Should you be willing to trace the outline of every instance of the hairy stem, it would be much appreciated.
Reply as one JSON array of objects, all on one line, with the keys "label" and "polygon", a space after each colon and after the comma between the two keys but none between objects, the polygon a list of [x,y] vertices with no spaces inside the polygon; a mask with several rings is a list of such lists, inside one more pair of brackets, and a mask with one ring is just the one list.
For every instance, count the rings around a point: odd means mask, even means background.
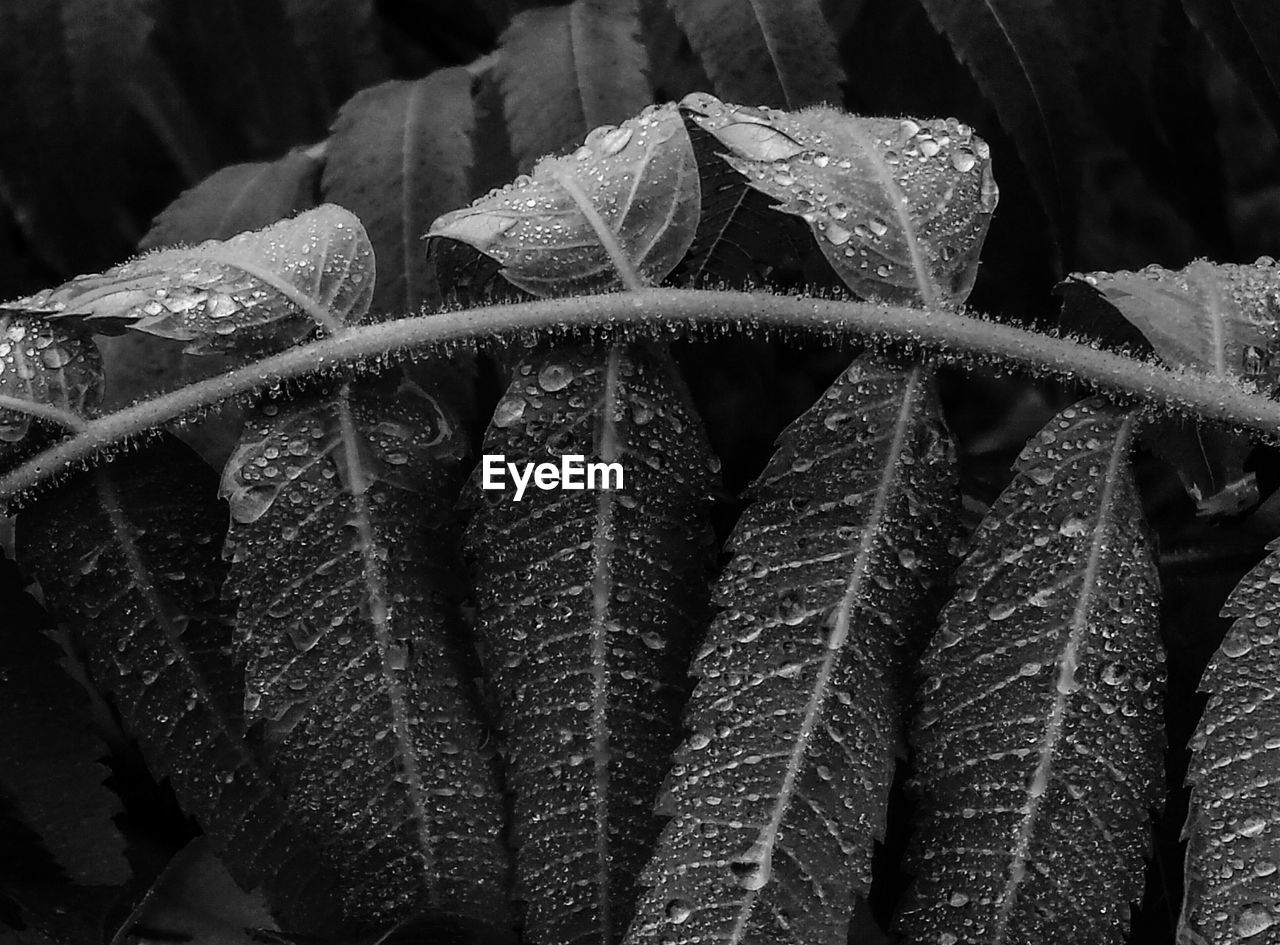
[{"label": "hairy stem", "polygon": [[382,355],[463,342],[513,341],[540,331],[599,330],[658,336],[689,328],[727,326],[745,329],[817,331],[836,337],[856,336],[884,342],[904,343],[942,359],[975,365],[1014,367],[1061,376],[1147,404],[1258,432],[1271,441],[1280,440],[1280,404],[1228,380],[1138,361],[1082,343],[951,311],[740,292],[667,289],[646,289],[621,293],[516,303],[421,316],[350,328],[340,337],[323,338],[87,422],[80,431],[0,477],[0,497],[11,497],[104,449],[159,426],[268,385],[373,360]]},{"label": "hairy stem", "polygon": [[75,413],[52,405],[8,395],[0,394],[0,409],[9,410],[52,422],[72,431],[78,431],[85,428],[88,422]]}]

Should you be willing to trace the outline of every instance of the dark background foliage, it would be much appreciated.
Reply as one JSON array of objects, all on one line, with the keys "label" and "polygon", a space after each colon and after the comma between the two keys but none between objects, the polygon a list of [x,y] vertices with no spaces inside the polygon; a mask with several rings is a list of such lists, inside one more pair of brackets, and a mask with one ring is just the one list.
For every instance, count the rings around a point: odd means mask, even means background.
[{"label": "dark background foliage", "polygon": [[[933,0],[825,0],[846,78],[843,107],[860,114],[954,116],[978,129],[991,145],[1001,196],[970,305],[984,312],[1047,328],[1061,321],[1059,281],[1070,272],[1161,265],[1176,268],[1197,257],[1246,262],[1280,248],[1280,25],[1264,0],[1058,0],[1018,11],[1019,5]],[[494,51],[512,15],[536,4],[502,0],[377,0],[371,4],[297,0],[111,0],[8,0],[0,11],[0,297],[11,298],[111,264],[134,252],[153,218],[187,188],[226,165],[275,158],[323,142],[339,107],[360,89],[389,78],[418,78],[446,66],[467,66]],[[1229,515],[1201,516],[1170,469],[1147,454],[1139,461],[1149,516],[1158,534],[1170,672],[1168,776],[1174,801],[1158,823],[1159,840],[1132,941],[1170,942],[1178,908],[1178,832],[1185,817],[1185,747],[1202,704],[1194,686],[1224,630],[1217,608],[1276,529],[1270,494],[1279,474],[1270,451],[1251,457],[1259,494]],[[760,470],[776,433],[822,390],[848,356],[813,344],[736,339],[683,345],[679,351],[734,492]],[[1009,463],[1026,440],[1071,394],[1052,385],[1005,377],[944,376],[944,405],[961,444],[965,499],[974,520],[1009,479]],[[167,794],[150,780],[101,707],[132,838],[159,861],[193,832]],[[657,101],[677,98],[707,83],[688,43],[658,4],[645,4],[646,39]],[[1072,308],[1067,326],[1112,343],[1135,345],[1110,312]],[[472,184],[477,192],[511,177],[515,161],[501,144],[479,149]],[[5,618],[24,623],[38,612],[5,563]],[[490,78],[475,78],[481,121],[492,132],[502,104]],[[897,862],[908,800],[898,790],[883,862]],[[1015,50],[1003,48],[989,19],[993,7],[1013,19]],[[881,884],[874,912],[886,920],[900,886]],[[1012,55],[1039,62],[1030,80],[1009,67]],[[727,528],[737,509],[726,501],[720,515]],[[488,376],[488,402],[497,397],[496,379]]]}]

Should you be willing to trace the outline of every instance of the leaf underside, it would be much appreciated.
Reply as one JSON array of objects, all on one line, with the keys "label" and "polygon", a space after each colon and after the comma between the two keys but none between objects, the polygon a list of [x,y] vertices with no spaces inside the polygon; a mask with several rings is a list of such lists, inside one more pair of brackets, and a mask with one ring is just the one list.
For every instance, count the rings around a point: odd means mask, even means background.
[{"label": "leaf underside", "polygon": [[456,542],[449,515],[467,449],[456,424],[430,397],[408,384],[396,390],[343,387],[282,404],[273,402],[253,414],[222,479],[233,522],[227,543],[233,562],[226,593],[237,600],[240,646],[247,659],[247,711],[263,721],[277,775],[307,826],[324,835],[343,825],[333,843],[349,877],[343,892],[349,917],[372,925],[430,910],[436,914],[503,923],[507,865],[502,843],[503,808],[491,760],[478,749],[487,740],[464,661],[453,600],[457,585]]},{"label": "leaf underside", "polygon": [[186,448],[168,438],[70,479],[23,510],[17,521],[18,560],[38,578],[54,617],[73,629],[84,647],[94,683],[110,694],[154,775],[170,780],[181,805],[199,821],[242,888],[264,886],[284,926],[303,931],[333,928],[332,879],[316,846],[305,836],[249,741],[240,709],[242,677],[229,656],[233,630],[218,595],[225,568],[219,555],[226,526],[226,508],[215,499],[216,476]]},{"label": "leaf underside", "polygon": [[476,509],[463,543],[475,577],[483,663],[495,690],[508,746],[508,783],[514,794],[514,837],[517,847],[517,897],[526,904],[525,936],[531,943],[619,942],[634,906],[637,877],[660,825],[651,810],[666,759],[676,740],[676,720],[686,687],[685,667],[706,610],[706,582],[715,554],[708,515],[718,467],[667,354],[655,348],[637,345],[604,349],[557,349],[522,360],[486,434],[484,451],[521,465],[578,453],[592,462],[621,462],[625,476],[622,490],[528,490],[517,503],[511,485],[503,492],[483,492],[474,480],[466,496]]},{"label": "leaf underside", "polygon": [[1065,409],[1027,445],[1016,464],[1017,476],[987,514],[956,577],[956,592],[923,659],[922,706],[913,731],[921,812],[920,829],[907,856],[917,880],[897,923],[909,943],[1031,943],[1062,937],[1073,942],[1120,943],[1126,934],[1129,903],[1141,895],[1150,812],[1161,804],[1163,787],[1162,645],[1158,633],[1158,579],[1128,459],[1136,419],[1093,400]]},{"label": "leaf underside", "polygon": [[840,88],[844,77],[837,52],[836,41],[817,0],[667,0],[670,9],[713,82],[717,94],[724,98],[792,109],[819,103],[839,103],[842,99]]},{"label": "leaf underside", "polygon": [[471,206],[442,216],[427,234],[463,243],[499,262],[508,282],[538,297],[622,289],[622,278],[579,199],[584,200],[614,236],[621,251],[642,277],[658,283],[674,268],[691,245],[697,226],[700,204],[699,181],[694,154],[675,104],[649,108],[617,127],[601,126],[588,134],[585,145],[569,157],[543,159],[528,176],[476,200]]},{"label": "leaf underside", "polygon": [[323,205],[298,216],[224,241],[209,241],[192,247],[167,249],[142,256],[98,274],[82,276],[29,297],[0,305],[0,309],[82,321],[97,331],[128,329],[191,343],[186,350],[198,354],[226,351],[250,352],[286,347],[308,338],[320,324],[327,327],[356,323],[368,312],[374,284],[373,252],[359,219],[342,207]]},{"label": "leaf underside", "polygon": [[1268,945],[1280,940],[1280,892],[1276,872],[1280,862],[1280,766],[1280,691],[1276,684],[1276,668],[1280,663],[1280,549],[1273,543],[1268,557],[1245,576],[1229,598],[1221,614],[1234,622],[1202,678],[1200,689],[1211,694],[1194,739],[1188,780],[1193,787],[1190,810],[1184,833],[1187,844],[1185,893],[1177,940],[1180,945],[1225,945],[1239,942]]},{"label": "leaf underside", "polygon": [[138,248],[144,251],[211,240],[226,240],[242,232],[259,229],[316,206],[322,163],[304,152],[294,151],[274,161],[237,164],[222,168],[183,193],[157,216]]},{"label": "leaf underside", "polygon": [[920,648],[929,608],[928,586],[947,573],[958,498],[951,441],[942,424],[933,384],[925,370],[892,371],[864,358],[854,362],[814,407],[783,433],[772,461],[749,491],[751,501],[728,544],[734,554],[712,593],[719,612],[694,660],[692,671],[699,681],[683,719],[691,733],[677,751],[658,809],[672,818],[643,877],[645,892],[628,943],[843,943],[856,895],[869,889],[872,840],[882,836],[895,759],[903,750],[902,716],[910,694],[909,664]]},{"label": "leaf underside", "polygon": [[62,666],[62,650],[37,627],[6,622],[0,641],[0,720],[0,749],[6,762],[0,776],[0,794],[13,801],[22,822],[32,828],[64,873],[74,882],[85,885],[121,885],[130,875],[124,857],[124,841],[111,820],[120,810],[119,801],[103,783],[109,771],[100,761],[106,748],[92,732],[87,694]]},{"label": "leaf underside", "polygon": [[854,116],[831,108],[815,108],[798,113],[726,104],[704,93],[695,93],[682,100],[681,108],[723,145],[722,158],[745,178],[749,186],[772,198],[775,210],[805,220],[832,270],[858,296],[896,302],[958,302],[967,297],[976,276],[978,256],[998,198],[987,144],[956,120],[926,122]]},{"label": "leaf underside", "polygon": [[645,50],[639,39],[639,0],[576,0],[566,5],[523,10],[515,15],[501,38],[500,55],[496,68],[513,149],[524,171],[544,155],[559,154],[580,143],[590,128],[620,123],[652,103]]},{"label": "leaf underside", "polygon": [[471,91],[472,77],[464,68],[447,68],[416,81],[392,81],[361,91],[341,108],[326,148],[323,187],[325,199],[351,210],[363,221],[378,261],[378,277],[372,304],[373,311],[392,315],[415,314],[435,295],[423,240],[434,219],[465,204],[471,196],[469,173],[473,160],[472,141],[476,120]]},{"label": "leaf underside", "polygon": [[[102,402],[104,386],[102,361],[98,348],[90,337],[68,326],[52,324],[40,318],[0,312],[0,394],[58,408],[78,416],[86,416]],[[0,408],[0,463],[9,464],[17,460],[32,445],[24,442],[31,431],[33,419],[29,414]]]}]

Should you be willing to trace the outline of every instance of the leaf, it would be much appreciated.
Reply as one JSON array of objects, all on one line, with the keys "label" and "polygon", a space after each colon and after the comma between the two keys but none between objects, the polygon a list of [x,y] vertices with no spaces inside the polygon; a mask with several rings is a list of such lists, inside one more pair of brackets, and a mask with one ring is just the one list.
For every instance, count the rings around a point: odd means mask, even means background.
[{"label": "leaf", "polygon": [[389,392],[344,385],[335,392],[267,405],[249,418],[242,441],[223,474],[222,494],[230,500],[232,524],[226,545],[234,560],[226,593],[237,600],[240,646],[247,658],[245,710],[266,722],[268,745],[290,800],[315,833],[333,833],[336,850],[353,878],[344,891],[347,912],[370,926],[424,911],[504,925],[506,880],[502,802],[491,761],[480,748],[487,738],[470,686],[456,614],[456,538],[449,525],[449,510],[468,450],[457,422],[424,392],[406,384]]},{"label": "leaf", "polygon": [[140,945],[154,941],[195,943],[199,945],[252,945],[263,941],[257,930],[276,930],[262,897],[241,891],[204,838],[198,837],[177,853],[134,909],[111,941],[111,945]]},{"label": "leaf", "polygon": [[[7,621],[0,640],[0,755],[6,761],[0,777],[0,793],[13,800],[23,823],[31,827],[70,880],[83,885],[120,885],[129,878],[123,839],[111,820],[121,810],[119,800],[103,783],[109,771],[101,761],[107,750],[93,732],[87,694],[62,666],[63,651],[38,628],[20,620]],[[6,614],[16,619],[38,611],[24,593],[26,608],[10,599],[5,601]]]},{"label": "leaf", "polygon": [[697,225],[700,200],[697,170],[692,149],[674,104],[649,108],[615,128],[601,126],[588,135],[586,144],[572,156],[540,160],[532,174],[438,219],[426,235],[458,241],[496,260],[503,267],[502,275],[514,285],[538,297],[620,289],[622,281],[589,216],[598,215],[638,272],[652,281],[660,281],[674,268],[691,244]]},{"label": "leaf", "polygon": [[1165,676],[1158,626],[1158,578],[1129,461],[1136,416],[1110,410],[1098,400],[1063,409],[1024,449],[1016,464],[1017,476],[987,513],[955,578],[956,594],[941,614],[941,625],[923,660],[922,706],[913,731],[922,819],[908,856],[918,880],[897,922],[908,943],[1075,941],[1120,943],[1128,930],[1128,903],[1141,896],[1150,811],[1162,803],[1164,735],[1161,703]]},{"label": "leaf", "polygon": [[665,351],[634,344],[601,350],[562,347],[522,360],[485,436],[484,453],[521,466],[578,455],[586,462],[621,463],[621,488],[546,491],[533,485],[518,499],[509,481],[504,492],[485,491],[483,468],[472,479],[466,500],[475,510],[463,543],[475,577],[479,644],[509,747],[507,782],[513,793],[518,897],[526,903],[525,940],[540,945],[582,941],[619,942],[634,906],[638,874],[661,825],[650,812],[666,759],[675,742],[677,715],[685,693],[685,668],[706,611],[705,585],[714,557],[709,511],[719,463],[709,453],[701,425]]},{"label": "leaf", "polygon": [[676,752],[658,809],[672,817],[642,880],[648,886],[628,943],[758,942],[844,943],[856,895],[870,889],[872,840],[883,838],[886,806],[910,691],[909,669],[929,616],[929,586],[947,573],[958,500],[953,447],[941,420],[935,387],[925,370],[891,371],[865,358],[855,361],[816,404],[782,434],[774,457],[749,491],[751,500],[728,543],[733,554],[712,595],[719,612],[692,664],[698,684],[683,717],[690,734]]},{"label": "leaf", "polygon": [[1189,19],[1207,38],[1224,60],[1246,85],[1263,111],[1276,128],[1280,131],[1280,14],[1269,0],[1183,0],[1182,5]]},{"label": "leaf", "polygon": [[1280,712],[1277,708],[1276,667],[1280,657],[1280,598],[1275,590],[1280,584],[1280,544],[1269,545],[1270,555],[1242,579],[1223,607],[1222,616],[1234,621],[1200,681],[1200,690],[1211,694],[1193,741],[1188,780],[1192,787],[1191,807],[1182,837],[1187,841],[1186,889],[1177,937],[1179,945],[1238,942],[1265,943],[1273,941],[1280,924],[1280,902],[1276,890],[1276,868],[1280,860],[1280,841],[1274,753],[1280,746]]},{"label": "leaf", "polygon": [[668,0],[668,5],[713,82],[715,93],[724,98],[788,108],[797,108],[823,102],[837,104],[842,101],[843,72],[838,57],[835,38],[816,0]]},{"label": "leaf", "polygon": [[61,273],[75,272],[77,262],[98,265],[128,250],[138,235],[120,196],[127,191],[127,167],[120,149],[111,145],[119,141],[133,105],[133,86],[155,23],[147,0],[25,0],[0,6],[0,86],[6,90],[0,105],[0,119],[7,131],[0,139],[0,199],[12,206],[19,223],[44,261]]},{"label": "leaf", "polygon": [[440,69],[422,80],[389,82],[361,91],[345,105],[335,121],[325,154],[324,198],[354,211],[366,227],[379,264],[379,276],[373,299],[373,310],[396,315],[416,313],[437,294],[422,240],[436,217],[464,205],[471,196],[469,173],[473,161],[472,142],[477,122],[471,94],[472,78],[465,68]]},{"label": "leaf", "polygon": [[334,929],[332,863],[303,831],[249,741],[240,711],[241,675],[229,656],[233,630],[218,597],[225,567],[218,556],[226,526],[226,509],[215,497],[215,476],[191,452],[167,437],[144,450],[126,453],[101,468],[75,476],[26,507],[17,521],[18,560],[38,578],[53,615],[79,635],[94,683],[110,694],[154,775],[168,778],[184,810],[196,818],[242,889],[263,885],[282,927],[301,932]]},{"label": "leaf", "polygon": [[[101,356],[91,338],[71,328],[33,317],[0,312],[0,394],[60,409],[79,416],[87,416],[102,402],[103,378]],[[29,414],[0,408],[0,464],[9,465],[26,453],[30,444],[26,442],[33,420]]]},{"label": "leaf", "polygon": [[357,92],[385,78],[388,65],[379,43],[375,0],[283,0],[284,12],[291,25],[296,45],[305,58],[317,101],[325,113],[331,113],[337,105]]},{"label": "leaf", "polygon": [[620,123],[652,103],[645,48],[640,44],[639,0],[576,0],[563,6],[524,10],[516,14],[500,38],[500,57],[495,67],[502,92],[511,140],[522,170],[529,170],[541,156],[562,153],[580,142],[589,129]]},{"label": "leaf", "polygon": [[[1175,272],[1154,265],[1138,272],[1097,272],[1076,277],[1063,285],[1091,286],[1145,337],[1158,357],[1171,367],[1186,367],[1247,385],[1268,395],[1280,388],[1280,316],[1276,313],[1280,277],[1273,261],[1265,257],[1253,265],[1217,264],[1200,259]],[[1220,507],[1228,514],[1237,512],[1242,501],[1231,496],[1243,493],[1246,506],[1256,502],[1257,487],[1243,466],[1252,446],[1248,437],[1196,424],[1161,423],[1152,439],[1153,449],[1175,467],[1202,514],[1211,514]]]},{"label": "leaf", "polygon": [[182,194],[155,218],[150,230],[138,245],[141,250],[148,250],[213,240],[226,240],[242,232],[259,229],[316,206],[321,163],[305,151],[294,151],[277,160],[232,165],[221,169]]},{"label": "leaf", "polygon": [[795,114],[770,109],[728,105],[704,93],[694,93],[681,103],[683,109],[727,149],[721,157],[756,189],[777,201],[777,210],[806,219],[828,262],[846,285],[861,296],[895,301],[958,302],[967,297],[976,276],[978,256],[999,194],[990,169],[989,148],[969,127],[952,120],[922,124],[914,120],[867,119],[820,107]]},{"label": "leaf", "polygon": [[1221,378],[1236,378],[1268,393],[1280,384],[1280,364],[1274,363],[1280,343],[1280,317],[1277,313],[1277,294],[1280,290],[1280,270],[1268,256],[1253,264],[1219,264],[1200,259],[1175,272],[1152,265],[1139,272],[1096,272],[1077,277],[1096,289],[1145,336],[1161,359],[1172,367],[1191,367]]},{"label": "leaf", "polygon": [[935,28],[947,36],[958,58],[965,63],[1019,150],[1022,162],[1051,223],[1060,252],[1069,253],[1074,243],[1075,219],[1081,172],[1077,148],[1085,121],[1072,63],[1064,39],[1070,28],[1053,0],[1039,0],[1029,3],[1000,0],[920,0]]},{"label": "leaf", "polygon": [[345,209],[327,203],[298,217],[223,241],[211,240],[193,247],[169,249],[145,255],[99,274],[80,276],[63,285],[0,306],[0,311],[9,310],[82,321],[94,330],[109,331],[123,327],[164,338],[190,342],[186,351],[197,354],[231,351],[246,352],[285,347],[300,342],[321,326],[330,331],[360,321],[369,310],[374,280],[374,256],[360,220]]}]

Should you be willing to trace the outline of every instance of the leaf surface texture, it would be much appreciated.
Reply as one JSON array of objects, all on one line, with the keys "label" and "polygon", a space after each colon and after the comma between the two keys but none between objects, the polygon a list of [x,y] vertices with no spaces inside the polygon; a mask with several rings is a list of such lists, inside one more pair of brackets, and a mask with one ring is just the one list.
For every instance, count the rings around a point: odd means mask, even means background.
[{"label": "leaf surface texture", "polygon": [[907,863],[918,879],[897,921],[907,943],[1032,943],[1063,935],[1073,942],[1120,943],[1128,931],[1128,904],[1141,896],[1150,812],[1162,803],[1164,664],[1157,620],[1159,582],[1128,459],[1136,418],[1092,400],[1063,410],[1025,447],[1016,464],[1016,478],[987,513],[955,578],[956,592],[923,659],[922,704],[913,732],[922,817]]},{"label": "leaf surface texture", "polygon": [[1280,747],[1280,691],[1275,682],[1280,657],[1280,554],[1274,542],[1267,557],[1244,577],[1228,599],[1221,614],[1233,622],[1201,680],[1200,689],[1211,694],[1192,742],[1193,753],[1187,778],[1193,787],[1190,811],[1183,835],[1187,842],[1186,887],[1178,933],[1179,945],[1243,943],[1268,945],[1280,939],[1280,889],[1277,885],[1277,866],[1280,862],[1280,781],[1277,776]]},{"label": "leaf surface texture", "polygon": [[521,361],[486,433],[484,451],[521,465],[576,454],[594,461],[622,463],[623,489],[546,491],[531,487],[518,502],[510,485],[504,492],[481,491],[478,472],[466,499],[476,509],[463,544],[475,577],[483,661],[496,695],[509,752],[508,784],[513,792],[518,898],[526,904],[525,936],[531,943],[619,942],[634,907],[637,877],[660,825],[651,810],[666,759],[677,738],[676,722],[686,687],[685,667],[706,609],[706,579],[714,559],[709,499],[718,467],[667,354],[638,344],[599,350],[562,347]]},{"label": "leaf surface texture", "polygon": [[491,759],[478,750],[486,739],[457,632],[455,539],[449,513],[467,450],[456,422],[423,392],[407,384],[387,392],[350,386],[283,404],[272,402],[248,419],[243,437],[222,478],[233,521],[227,543],[233,562],[226,592],[237,600],[240,643],[247,660],[247,712],[265,721],[268,745],[288,797],[318,834],[342,825],[334,844],[353,880],[344,890],[348,914],[373,923],[430,911],[503,924],[507,864],[502,842],[503,810]]},{"label": "leaf surface texture", "polygon": [[898,372],[864,358],[854,362],[816,404],[783,433],[770,463],[749,491],[751,501],[728,543],[733,557],[714,587],[715,619],[692,664],[698,683],[683,719],[690,733],[676,753],[658,809],[672,818],[644,875],[647,887],[628,943],[791,942],[813,945],[844,942],[856,895],[869,889],[872,841],[883,836],[887,798],[902,737],[911,659],[921,648],[929,610],[928,587],[948,570],[958,494],[951,441],[941,422],[934,384],[922,367]]}]

